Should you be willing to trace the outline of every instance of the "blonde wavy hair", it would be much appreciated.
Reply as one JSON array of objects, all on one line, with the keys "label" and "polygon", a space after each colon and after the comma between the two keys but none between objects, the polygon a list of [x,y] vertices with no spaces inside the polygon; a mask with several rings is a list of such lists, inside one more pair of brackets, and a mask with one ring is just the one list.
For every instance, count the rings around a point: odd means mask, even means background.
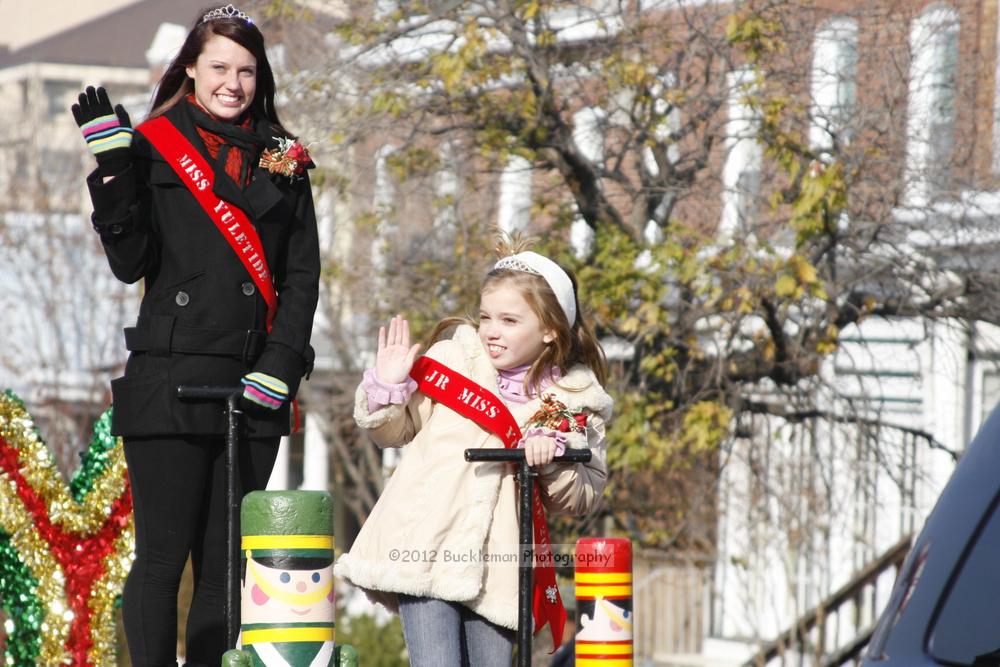
[{"label": "blonde wavy hair", "polygon": [[[571,280],[577,315],[575,322],[571,326],[550,285],[541,275],[510,269],[491,269],[485,276],[481,285],[481,294],[503,287],[513,288],[524,298],[541,323],[543,328],[552,332],[553,340],[546,345],[542,353],[532,364],[525,378],[525,387],[535,393],[544,378],[554,381],[550,374],[552,368],[558,368],[564,374],[577,363],[589,367],[599,382],[605,384],[608,373],[606,357],[586,316],[579,303],[577,278],[572,271],[558,264]],[[526,251],[534,240],[518,235],[501,234],[495,248],[498,259]],[[428,345],[440,339],[444,333],[459,324],[468,324],[478,329],[478,322],[468,317],[450,317],[439,322],[430,335]]]}]

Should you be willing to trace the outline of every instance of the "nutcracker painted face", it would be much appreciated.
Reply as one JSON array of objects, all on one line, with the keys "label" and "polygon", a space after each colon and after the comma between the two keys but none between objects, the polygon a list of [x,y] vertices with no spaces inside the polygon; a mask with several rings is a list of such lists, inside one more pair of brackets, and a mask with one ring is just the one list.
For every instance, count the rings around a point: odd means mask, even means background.
[{"label": "nutcracker painted face", "polygon": [[632,616],[630,600],[611,600],[599,597],[592,603],[593,607],[588,609],[589,604],[581,607],[580,612],[580,629],[576,636],[577,642],[601,642],[632,641]]},{"label": "nutcracker painted face", "polygon": [[243,624],[316,621],[326,621],[334,617],[334,591],[331,559],[286,557],[252,557],[248,552],[242,592],[241,619]]},{"label": "nutcracker painted face", "polygon": [[243,498],[241,510],[242,549],[241,624],[240,644],[242,652],[249,655],[252,667],[330,666],[334,655],[335,627],[334,589],[332,568],[334,549],[332,530],[332,502],[328,493],[314,491],[253,491]]}]

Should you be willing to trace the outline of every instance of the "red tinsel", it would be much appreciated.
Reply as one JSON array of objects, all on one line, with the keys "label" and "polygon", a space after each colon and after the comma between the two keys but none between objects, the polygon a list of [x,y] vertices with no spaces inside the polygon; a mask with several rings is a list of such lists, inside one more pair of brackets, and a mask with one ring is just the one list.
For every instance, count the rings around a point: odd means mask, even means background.
[{"label": "red tinsel", "polygon": [[44,500],[22,475],[17,450],[0,437],[0,469],[15,482],[17,493],[33,520],[39,536],[50,546],[50,551],[64,571],[67,601],[74,615],[65,646],[72,656],[72,665],[82,667],[89,665],[87,658],[92,642],[90,619],[92,612],[88,604],[93,590],[94,582],[104,574],[104,559],[114,550],[114,542],[128,523],[132,507],[130,491],[126,477],[124,491],[114,502],[109,517],[93,535],[85,536],[69,533],[51,521]]}]

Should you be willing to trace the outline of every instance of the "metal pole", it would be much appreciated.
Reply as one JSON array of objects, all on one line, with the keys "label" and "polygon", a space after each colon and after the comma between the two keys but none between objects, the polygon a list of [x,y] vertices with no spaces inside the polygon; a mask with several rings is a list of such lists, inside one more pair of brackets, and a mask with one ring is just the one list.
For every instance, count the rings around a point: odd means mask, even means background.
[{"label": "metal pole", "polygon": [[531,643],[533,620],[532,612],[534,547],[533,542],[533,507],[532,503],[534,487],[533,478],[536,474],[522,457],[519,463],[518,478],[520,496],[519,501],[520,518],[519,523],[519,539],[524,559],[520,564],[519,577],[518,622],[517,638],[518,652],[518,667],[531,667]]},{"label": "metal pole", "polygon": [[226,603],[224,611],[226,619],[226,647],[235,647],[239,625],[237,621],[240,605],[239,570],[237,565],[240,561],[238,474],[238,456],[239,424],[242,413],[239,409],[238,399],[241,394],[230,394],[226,401],[227,420],[226,453],[226,504],[227,508],[226,523],[226,546],[227,552],[226,575]]},{"label": "metal pole", "polygon": [[227,559],[225,573],[225,596],[223,607],[225,618],[225,635],[227,647],[231,648],[235,647],[239,626],[238,618],[240,605],[239,574],[239,543],[238,450],[240,420],[243,414],[239,407],[239,400],[243,390],[242,386],[196,386],[183,385],[175,387],[178,398],[192,400],[224,400],[227,423],[225,460],[226,464],[226,546]]},{"label": "metal pole", "polygon": [[[519,564],[518,618],[517,640],[518,654],[517,667],[531,667],[531,654],[533,622],[532,604],[533,600],[533,564],[534,560],[533,511],[534,478],[537,474],[527,463],[524,457],[524,450],[511,448],[503,449],[465,449],[465,459],[471,462],[494,461],[518,462],[519,510],[519,539],[521,552],[523,559]],[[554,458],[553,462],[568,463],[590,462],[592,453],[588,450],[566,450],[563,454]]]}]

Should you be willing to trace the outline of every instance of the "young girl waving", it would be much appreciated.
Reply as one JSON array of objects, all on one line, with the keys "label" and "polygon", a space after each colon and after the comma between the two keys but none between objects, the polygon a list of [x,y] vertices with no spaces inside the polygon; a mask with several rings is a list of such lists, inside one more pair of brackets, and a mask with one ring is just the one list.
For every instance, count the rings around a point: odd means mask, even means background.
[{"label": "young girl waving", "polygon": [[[355,418],[379,446],[408,448],[352,546],[336,563],[335,574],[364,589],[370,599],[400,613],[412,666],[450,665],[510,666],[517,621],[518,531],[515,469],[504,463],[468,463],[463,459],[466,448],[502,448],[500,437],[421,392],[411,374],[420,345],[411,345],[408,322],[398,315],[379,331],[375,369],[367,370],[356,397]],[[534,252],[522,252],[501,258],[482,282],[479,324],[452,317],[437,325],[426,357],[477,385],[475,404],[492,414],[491,401],[502,402],[522,430],[526,460],[537,469],[541,500],[548,511],[580,515],[589,512],[601,495],[606,481],[605,429],[614,403],[601,386],[606,376],[606,362],[592,330],[579,314],[575,278],[557,263]],[[556,464],[551,460],[566,448],[590,448],[593,457],[587,464]]]}]

